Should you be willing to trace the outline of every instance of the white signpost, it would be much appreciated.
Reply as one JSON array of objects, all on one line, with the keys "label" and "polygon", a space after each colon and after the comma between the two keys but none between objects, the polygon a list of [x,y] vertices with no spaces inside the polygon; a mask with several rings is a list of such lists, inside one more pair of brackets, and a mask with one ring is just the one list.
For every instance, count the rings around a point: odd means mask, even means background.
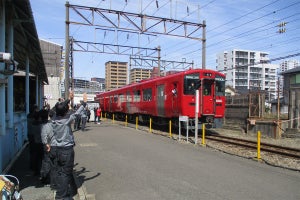
[{"label": "white signpost", "polygon": [[196,96],[195,100],[196,98],[195,113],[195,144],[197,144],[198,134],[198,121],[199,105],[199,90],[196,90]]},{"label": "white signpost", "polygon": [[188,120],[189,120],[188,116],[179,116],[179,140],[181,140],[181,122],[185,122],[186,124],[186,139],[188,143]]}]

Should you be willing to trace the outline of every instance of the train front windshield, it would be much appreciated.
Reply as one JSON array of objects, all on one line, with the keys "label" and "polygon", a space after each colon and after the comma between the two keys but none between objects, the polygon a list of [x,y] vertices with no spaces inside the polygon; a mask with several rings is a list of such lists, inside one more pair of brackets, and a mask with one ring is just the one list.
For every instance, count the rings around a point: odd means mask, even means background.
[{"label": "train front windshield", "polygon": [[[225,78],[221,76],[217,75],[216,74],[215,80],[211,79],[204,79],[202,84],[203,86],[203,94],[204,96],[208,96],[212,95],[213,87],[215,81],[215,95],[218,96],[225,96]],[[199,73],[193,73],[195,74],[191,74],[185,75],[184,80],[184,94],[187,95],[195,95],[195,91],[198,89],[199,90],[201,85],[201,81],[199,79]]]},{"label": "train front windshield", "polygon": [[187,95],[195,95],[195,90],[199,89],[200,86],[199,73],[193,73],[195,74],[191,74],[185,75],[184,80],[184,94]]}]

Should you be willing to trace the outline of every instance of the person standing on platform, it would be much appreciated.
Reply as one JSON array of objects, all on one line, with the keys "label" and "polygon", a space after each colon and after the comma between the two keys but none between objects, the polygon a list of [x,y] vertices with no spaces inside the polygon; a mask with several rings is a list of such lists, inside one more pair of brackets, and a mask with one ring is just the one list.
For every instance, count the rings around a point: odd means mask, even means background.
[{"label": "person standing on platform", "polygon": [[49,149],[46,145],[51,144],[51,140],[53,140],[53,135],[54,137],[53,131],[52,124],[51,126],[51,121],[48,120],[49,116],[49,111],[44,109],[40,111],[41,123],[42,126],[41,131],[41,138],[44,148],[44,153],[41,171],[40,170],[42,184],[43,183],[48,183],[48,181],[50,181],[50,185],[54,190],[55,184],[55,180],[52,178],[55,177],[53,167],[54,167],[51,162],[51,160],[49,154]]},{"label": "person standing on platform", "polygon": [[101,109],[102,108],[98,107],[96,112],[98,121],[97,122],[99,125],[100,123],[101,119],[100,121],[101,115]]},{"label": "person standing on platform", "polygon": [[74,182],[73,178],[74,156],[75,158],[74,147],[75,143],[74,140],[74,136],[71,128],[71,124],[74,120],[77,114],[81,114],[87,104],[84,101],[74,114],[69,113],[69,103],[74,97],[73,91],[69,93],[69,99],[63,102],[58,103],[55,107],[56,115],[52,120],[51,124],[53,129],[53,140],[51,140],[51,144],[47,144],[47,151],[50,152],[50,156],[54,165],[55,170],[56,190],[56,194],[55,199],[58,200],[71,199],[70,188]]},{"label": "person standing on platform", "polygon": [[33,170],[35,175],[40,176],[40,172],[42,164],[43,156],[43,146],[41,138],[41,128],[42,126],[40,120],[40,112],[35,112],[34,115],[34,120],[31,127],[31,130],[30,130],[33,134],[33,150],[32,154],[33,158],[32,163],[33,161]]},{"label": "person standing on platform", "polygon": [[82,111],[81,118],[81,131],[85,131],[86,124],[87,118],[87,107],[84,107],[86,108]]},{"label": "person standing on platform", "polygon": [[95,107],[94,106],[93,112],[94,110],[94,122],[96,125],[97,121],[97,109],[99,108]]},{"label": "person standing on platform", "polygon": [[90,118],[91,113],[89,108],[87,106],[87,121],[89,124]]}]

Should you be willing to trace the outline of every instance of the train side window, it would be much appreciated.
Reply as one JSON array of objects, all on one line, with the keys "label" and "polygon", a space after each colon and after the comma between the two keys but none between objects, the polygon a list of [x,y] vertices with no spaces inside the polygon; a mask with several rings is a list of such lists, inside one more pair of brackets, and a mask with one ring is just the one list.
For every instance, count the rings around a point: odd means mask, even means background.
[{"label": "train side window", "polygon": [[216,96],[225,96],[225,81],[223,80],[219,81],[216,81]]},{"label": "train side window", "polygon": [[135,92],[134,90],[134,102],[139,102],[141,99],[141,95],[140,90],[136,90]]},{"label": "train side window", "polygon": [[119,94],[119,98],[121,103],[124,102],[125,102],[125,98],[123,94]]},{"label": "train side window", "polygon": [[172,93],[175,98],[177,95],[177,83],[173,83],[173,86]]},{"label": "train side window", "polygon": [[127,102],[132,102],[132,97],[129,91],[127,91],[127,93],[126,98]]},{"label": "train side window", "polygon": [[118,96],[116,94],[114,97],[114,103],[117,103],[118,101]]},{"label": "train side window", "polygon": [[146,89],[144,89],[143,92],[143,101],[151,101],[152,99],[152,89],[150,88]]}]

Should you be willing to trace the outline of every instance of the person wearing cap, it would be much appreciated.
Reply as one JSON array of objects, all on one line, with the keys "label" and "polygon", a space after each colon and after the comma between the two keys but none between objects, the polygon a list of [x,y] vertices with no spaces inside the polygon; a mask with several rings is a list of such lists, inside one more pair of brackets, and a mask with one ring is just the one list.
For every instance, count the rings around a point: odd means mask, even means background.
[{"label": "person wearing cap", "polygon": [[[55,177],[56,189],[56,193],[55,200],[61,200],[72,199],[69,189],[73,182],[74,153],[74,148],[73,148],[75,144],[74,140],[74,136],[71,128],[71,124],[75,119],[77,114],[81,114],[87,104],[83,101],[82,104],[75,113],[69,112],[69,105],[70,101],[74,98],[73,92],[70,92],[69,99],[62,102],[58,102],[55,106],[55,115],[51,121],[51,127],[49,130],[44,130],[44,135],[42,135],[42,140],[45,145],[46,149],[49,153],[49,156],[53,164],[54,171]],[[52,135],[50,129],[51,129],[52,127]],[[51,138],[48,137],[51,136]]]}]

